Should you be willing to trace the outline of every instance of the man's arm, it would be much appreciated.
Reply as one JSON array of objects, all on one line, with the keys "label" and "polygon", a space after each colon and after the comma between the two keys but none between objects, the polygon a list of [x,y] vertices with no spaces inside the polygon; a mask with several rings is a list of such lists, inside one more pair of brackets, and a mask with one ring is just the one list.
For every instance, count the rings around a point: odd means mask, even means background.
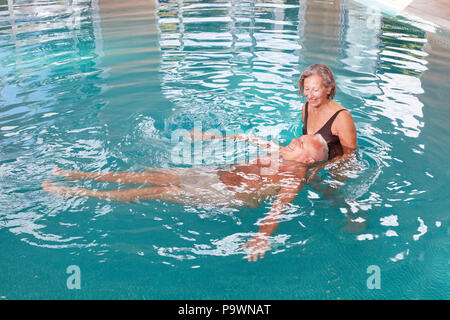
[{"label": "man's arm", "polygon": [[268,238],[270,236],[275,232],[279,224],[279,219],[288,204],[294,201],[304,184],[305,179],[298,178],[293,184],[287,187],[282,187],[279,192],[275,201],[274,202],[268,215],[264,218],[256,236],[255,236],[242,247],[247,248],[248,246],[249,251],[247,254],[248,261],[257,261],[258,257],[263,259],[265,251],[270,250],[270,246]]},{"label": "man's arm", "polygon": [[207,140],[220,139],[227,140],[242,141],[254,144],[261,148],[267,149],[280,148],[279,144],[275,142],[266,140],[266,139],[260,137],[247,135],[247,134],[223,135],[216,135],[212,132],[207,131],[203,132],[197,132],[193,130],[191,132],[191,140],[194,142],[198,140],[203,141]]}]

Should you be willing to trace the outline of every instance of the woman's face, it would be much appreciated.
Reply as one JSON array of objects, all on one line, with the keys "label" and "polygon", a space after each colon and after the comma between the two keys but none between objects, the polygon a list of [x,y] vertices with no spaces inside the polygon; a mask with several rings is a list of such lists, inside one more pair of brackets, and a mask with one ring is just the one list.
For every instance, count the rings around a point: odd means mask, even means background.
[{"label": "woman's face", "polygon": [[322,77],[319,75],[312,75],[304,79],[304,91],[303,93],[307,100],[309,105],[313,107],[317,107],[327,102],[328,101],[328,97],[330,93],[332,88],[327,88],[324,86]]}]

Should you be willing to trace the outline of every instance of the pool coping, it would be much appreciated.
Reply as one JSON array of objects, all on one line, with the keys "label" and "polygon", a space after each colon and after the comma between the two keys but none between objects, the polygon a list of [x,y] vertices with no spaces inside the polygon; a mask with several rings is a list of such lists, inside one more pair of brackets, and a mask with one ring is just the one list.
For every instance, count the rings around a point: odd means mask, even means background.
[{"label": "pool coping", "polygon": [[407,14],[409,14],[433,23],[434,24],[446,30],[446,31],[450,31],[450,20],[446,19],[450,16],[450,6],[448,0],[415,0],[407,6],[403,11]]}]

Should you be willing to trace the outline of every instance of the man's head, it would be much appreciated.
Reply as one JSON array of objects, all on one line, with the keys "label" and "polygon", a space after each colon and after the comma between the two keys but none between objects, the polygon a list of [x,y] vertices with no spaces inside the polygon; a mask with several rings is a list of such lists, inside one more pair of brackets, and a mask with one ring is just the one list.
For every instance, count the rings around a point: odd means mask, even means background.
[{"label": "man's head", "polygon": [[287,160],[293,160],[307,164],[312,164],[316,162],[324,161],[328,159],[328,146],[326,142],[320,134],[316,134],[314,135],[304,135],[298,138],[293,139],[289,145],[285,147],[284,158]]}]

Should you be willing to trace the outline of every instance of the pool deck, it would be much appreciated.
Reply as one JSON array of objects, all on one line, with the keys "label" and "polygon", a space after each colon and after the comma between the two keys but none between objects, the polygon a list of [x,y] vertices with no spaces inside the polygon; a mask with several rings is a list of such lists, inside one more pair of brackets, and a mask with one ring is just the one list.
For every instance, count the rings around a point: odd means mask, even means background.
[{"label": "pool deck", "polygon": [[434,23],[445,29],[450,30],[450,0],[415,0],[403,10],[407,13],[418,17]]}]

